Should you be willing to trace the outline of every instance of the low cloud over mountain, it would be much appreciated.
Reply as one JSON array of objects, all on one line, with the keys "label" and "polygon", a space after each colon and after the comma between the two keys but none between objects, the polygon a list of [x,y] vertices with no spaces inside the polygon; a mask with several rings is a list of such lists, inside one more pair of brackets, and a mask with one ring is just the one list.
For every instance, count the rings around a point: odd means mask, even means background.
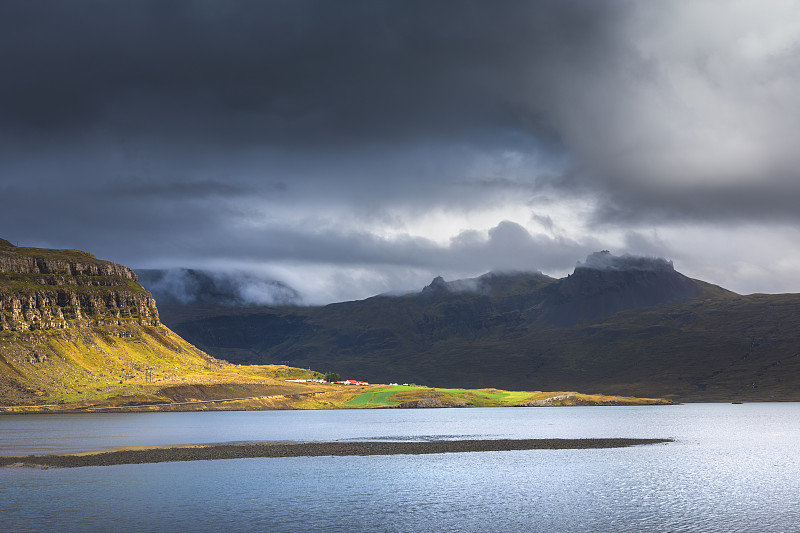
[{"label": "low cloud over mountain", "polygon": [[239,272],[214,272],[190,269],[150,270],[145,269],[137,271],[140,283],[152,293],[158,304],[178,304],[209,303],[230,306],[240,306],[259,305],[263,306],[286,305],[295,305],[302,302],[300,294],[289,286],[278,281],[259,278],[253,275]]},{"label": "low cloud over mountain", "polygon": [[585,262],[578,262],[575,269],[609,270],[616,271],[658,271],[669,272],[674,270],[673,263],[662,258],[648,257],[640,257],[629,255],[615,256],[608,251],[594,252],[586,258]]}]

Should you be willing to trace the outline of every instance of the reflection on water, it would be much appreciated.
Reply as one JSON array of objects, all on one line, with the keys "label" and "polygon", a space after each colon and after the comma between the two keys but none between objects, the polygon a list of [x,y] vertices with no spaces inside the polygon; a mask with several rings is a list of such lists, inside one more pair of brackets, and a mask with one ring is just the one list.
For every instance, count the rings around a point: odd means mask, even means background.
[{"label": "reflection on water", "polygon": [[429,455],[228,460],[54,470],[0,469],[0,529],[11,531],[217,531],[224,527],[245,531],[514,531],[792,531],[799,521],[800,465],[795,449],[800,437],[800,404],[747,404],[631,407],[534,408],[232,413],[183,413],[0,417],[0,448],[3,453],[47,447],[57,450],[125,445],[262,440],[291,440],[592,437],[674,437],[676,443],[607,450],[545,450]]}]

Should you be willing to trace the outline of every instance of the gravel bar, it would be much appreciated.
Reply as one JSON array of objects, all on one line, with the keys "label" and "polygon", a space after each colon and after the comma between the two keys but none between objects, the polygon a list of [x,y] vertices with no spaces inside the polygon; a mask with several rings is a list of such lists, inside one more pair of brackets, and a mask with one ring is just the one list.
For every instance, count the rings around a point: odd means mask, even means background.
[{"label": "gravel bar", "polygon": [[378,455],[453,453],[522,450],[549,450],[615,448],[639,445],[673,442],[671,439],[601,438],[583,439],[521,439],[432,441],[416,442],[405,441],[399,442],[375,441],[341,442],[313,442],[222,444],[126,449],[104,452],[94,452],[86,454],[68,454],[9,456],[0,456],[0,467],[32,467],[45,468],[101,466],[187,461],[269,457],[357,456]]}]

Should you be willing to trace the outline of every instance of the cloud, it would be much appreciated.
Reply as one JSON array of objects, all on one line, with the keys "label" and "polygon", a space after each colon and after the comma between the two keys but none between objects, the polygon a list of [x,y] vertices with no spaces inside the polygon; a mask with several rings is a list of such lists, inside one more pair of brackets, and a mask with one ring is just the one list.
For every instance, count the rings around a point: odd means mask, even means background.
[{"label": "cloud", "polygon": [[[328,231],[312,234],[288,228],[268,242],[246,247],[245,242],[255,242],[250,234],[237,235],[224,244],[207,251],[201,262],[206,269],[154,271],[140,270],[144,280],[163,298],[182,301],[198,291],[198,275],[203,277],[204,293],[229,295],[222,299],[251,302],[248,291],[259,289],[265,296],[260,300],[267,304],[290,301],[284,292],[276,293],[275,284],[298,291],[291,299],[296,303],[319,304],[335,300],[363,298],[382,293],[400,291],[418,291],[437,274],[452,280],[474,277],[488,272],[535,271],[545,268],[551,273],[564,274],[575,264],[576,257],[581,257],[592,251],[591,245],[565,242],[542,234],[532,235],[519,224],[504,221],[487,232],[465,232],[444,245],[422,238],[383,239],[371,234],[357,234]],[[185,265],[197,261],[188,250],[171,248],[167,244],[155,253],[167,265]],[[222,238],[211,235],[210,239],[218,243]]]},{"label": "cloud", "polygon": [[662,258],[627,255],[616,256],[605,250],[599,252],[595,252],[589,255],[584,262],[578,262],[575,269],[585,269],[607,271],[633,270],[639,271],[670,272],[674,270],[673,263]]},{"label": "cloud", "polygon": [[580,194],[589,191],[603,199],[594,220],[608,225],[666,221],[797,220],[797,213],[786,200],[800,193],[799,157],[790,140],[796,132],[795,114],[800,110],[800,25],[796,24],[797,5],[763,12],[756,3],[741,2],[723,9],[715,2],[676,3],[664,2],[656,4],[637,3],[619,37],[628,41],[625,52],[604,63],[604,72],[581,75],[569,65],[562,79],[581,80],[566,88],[565,100],[575,105],[555,109],[552,120],[577,161],[567,180],[553,184]]},{"label": "cloud", "polygon": [[[36,131],[80,130],[98,125],[122,136],[176,133],[237,144],[265,142],[298,146],[321,145],[327,148],[368,140],[416,139],[421,131],[449,136],[453,128],[485,138],[481,125],[496,124],[504,129],[508,120],[531,127],[536,121],[504,99],[494,77],[521,61],[523,52],[541,55],[549,44],[531,29],[545,30],[552,21],[568,28],[570,17],[583,22],[592,14],[544,3],[536,10],[522,6],[522,13],[503,5],[490,9],[478,2],[349,2],[345,5],[303,0],[295,2],[229,2],[220,10],[199,2],[139,2],[122,5],[94,2],[5,6],[4,40],[18,52],[6,56],[8,68],[24,77],[24,83],[4,84],[4,110],[10,124]],[[497,24],[508,34],[506,41],[496,41]],[[487,25],[487,15],[496,22]]]},{"label": "cloud", "polygon": [[[800,192],[800,158],[795,146],[800,97],[800,7],[787,2],[576,1],[505,2],[356,0],[340,4],[323,0],[199,2],[46,1],[0,3],[0,54],[6,75],[0,86],[0,225],[8,239],[33,245],[79,248],[138,267],[254,267],[287,273],[286,265],[333,280],[339,268],[340,282],[305,283],[309,291],[337,298],[362,293],[359,285],[382,291],[430,280],[435,275],[476,275],[490,269],[525,269],[557,274],[570,270],[577,259],[601,249],[675,257],[677,263],[748,286],[791,287],[800,250],[790,245]],[[722,254],[743,263],[736,276],[700,267],[716,260],[701,235],[714,235],[735,250],[765,239],[759,255],[743,250]]]},{"label": "cloud", "polygon": [[[471,164],[483,155],[499,162],[507,151],[537,158],[553,172],[524,174],[518,169],[500,169],[502,174],[477,177],[487,184],[549,185],[561,191],[602,197],[595,220],[610,224],[679,218],[711,219],[796,217],[792,204],[780,199],[798,194],[798,158],[793,142],[800,84],[800,32],[792,5],[770,10],[752,1],[721,8],[716,2],[602,2],[485,3],[481,2],[352,2],[335,6],[327,2],[230,2],[219,8],[206,3],[176,1],[118,4],[99,2],[3,5],[4,64],[15,81],[0,88],[0,109],[7,138],[56,142],[103,137],[168,167],[185,168],[195,157],[219,171],[249,150],[278,152],[293,180],[312,184],[326,164],[339,168],[329,178],[346,186],[394,183],[398,179],[389,167],[367,174],[364,170],[422,145],[440,161],[420,164],[420,152],[399,171],[409,183],[428,183],[438,163],[452,169],[447,153],[462,145]],[[234,182],[261,180],[236,167],[226,178]],[[347,158],[332,154],[351,154],[361,172],[351,172]],[[464,168],[444,172],[440,179],[454,180]],[[302,165],[311,153],[320,165]],[[164,162],[174,152],[184,152],[169,165]],[[147,143],[168,143],[163,151]]]},{"label": "cloud", "polygon": [[143,269],[137,271],[140,283],[151,292],[159,305],[170,304],[210,303],[231,306],[262,305],[270,306],[279,305],[295,305],[303,302],[298,292],[284,283],[250,273],[233,271],[218,272],[183,269],[151,270]]}]

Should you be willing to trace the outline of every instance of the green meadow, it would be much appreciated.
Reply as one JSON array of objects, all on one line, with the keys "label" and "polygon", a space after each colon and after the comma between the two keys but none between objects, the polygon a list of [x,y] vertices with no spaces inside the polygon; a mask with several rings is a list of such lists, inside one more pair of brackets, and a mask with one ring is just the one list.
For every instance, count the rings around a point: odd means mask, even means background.
[{"label": "green meadow", "polygon": [[549,405],[569,405],[640,404],[663,403],[663,400],[586,394],[571,392],[513,391],[494,389],[433,388],[413,386],[378,386],[361,392],[344,403],[341,407],[364,408],[397,407],[410,402],[435,401],[443,406],[498,407],[518,406],[538,402]]}]

